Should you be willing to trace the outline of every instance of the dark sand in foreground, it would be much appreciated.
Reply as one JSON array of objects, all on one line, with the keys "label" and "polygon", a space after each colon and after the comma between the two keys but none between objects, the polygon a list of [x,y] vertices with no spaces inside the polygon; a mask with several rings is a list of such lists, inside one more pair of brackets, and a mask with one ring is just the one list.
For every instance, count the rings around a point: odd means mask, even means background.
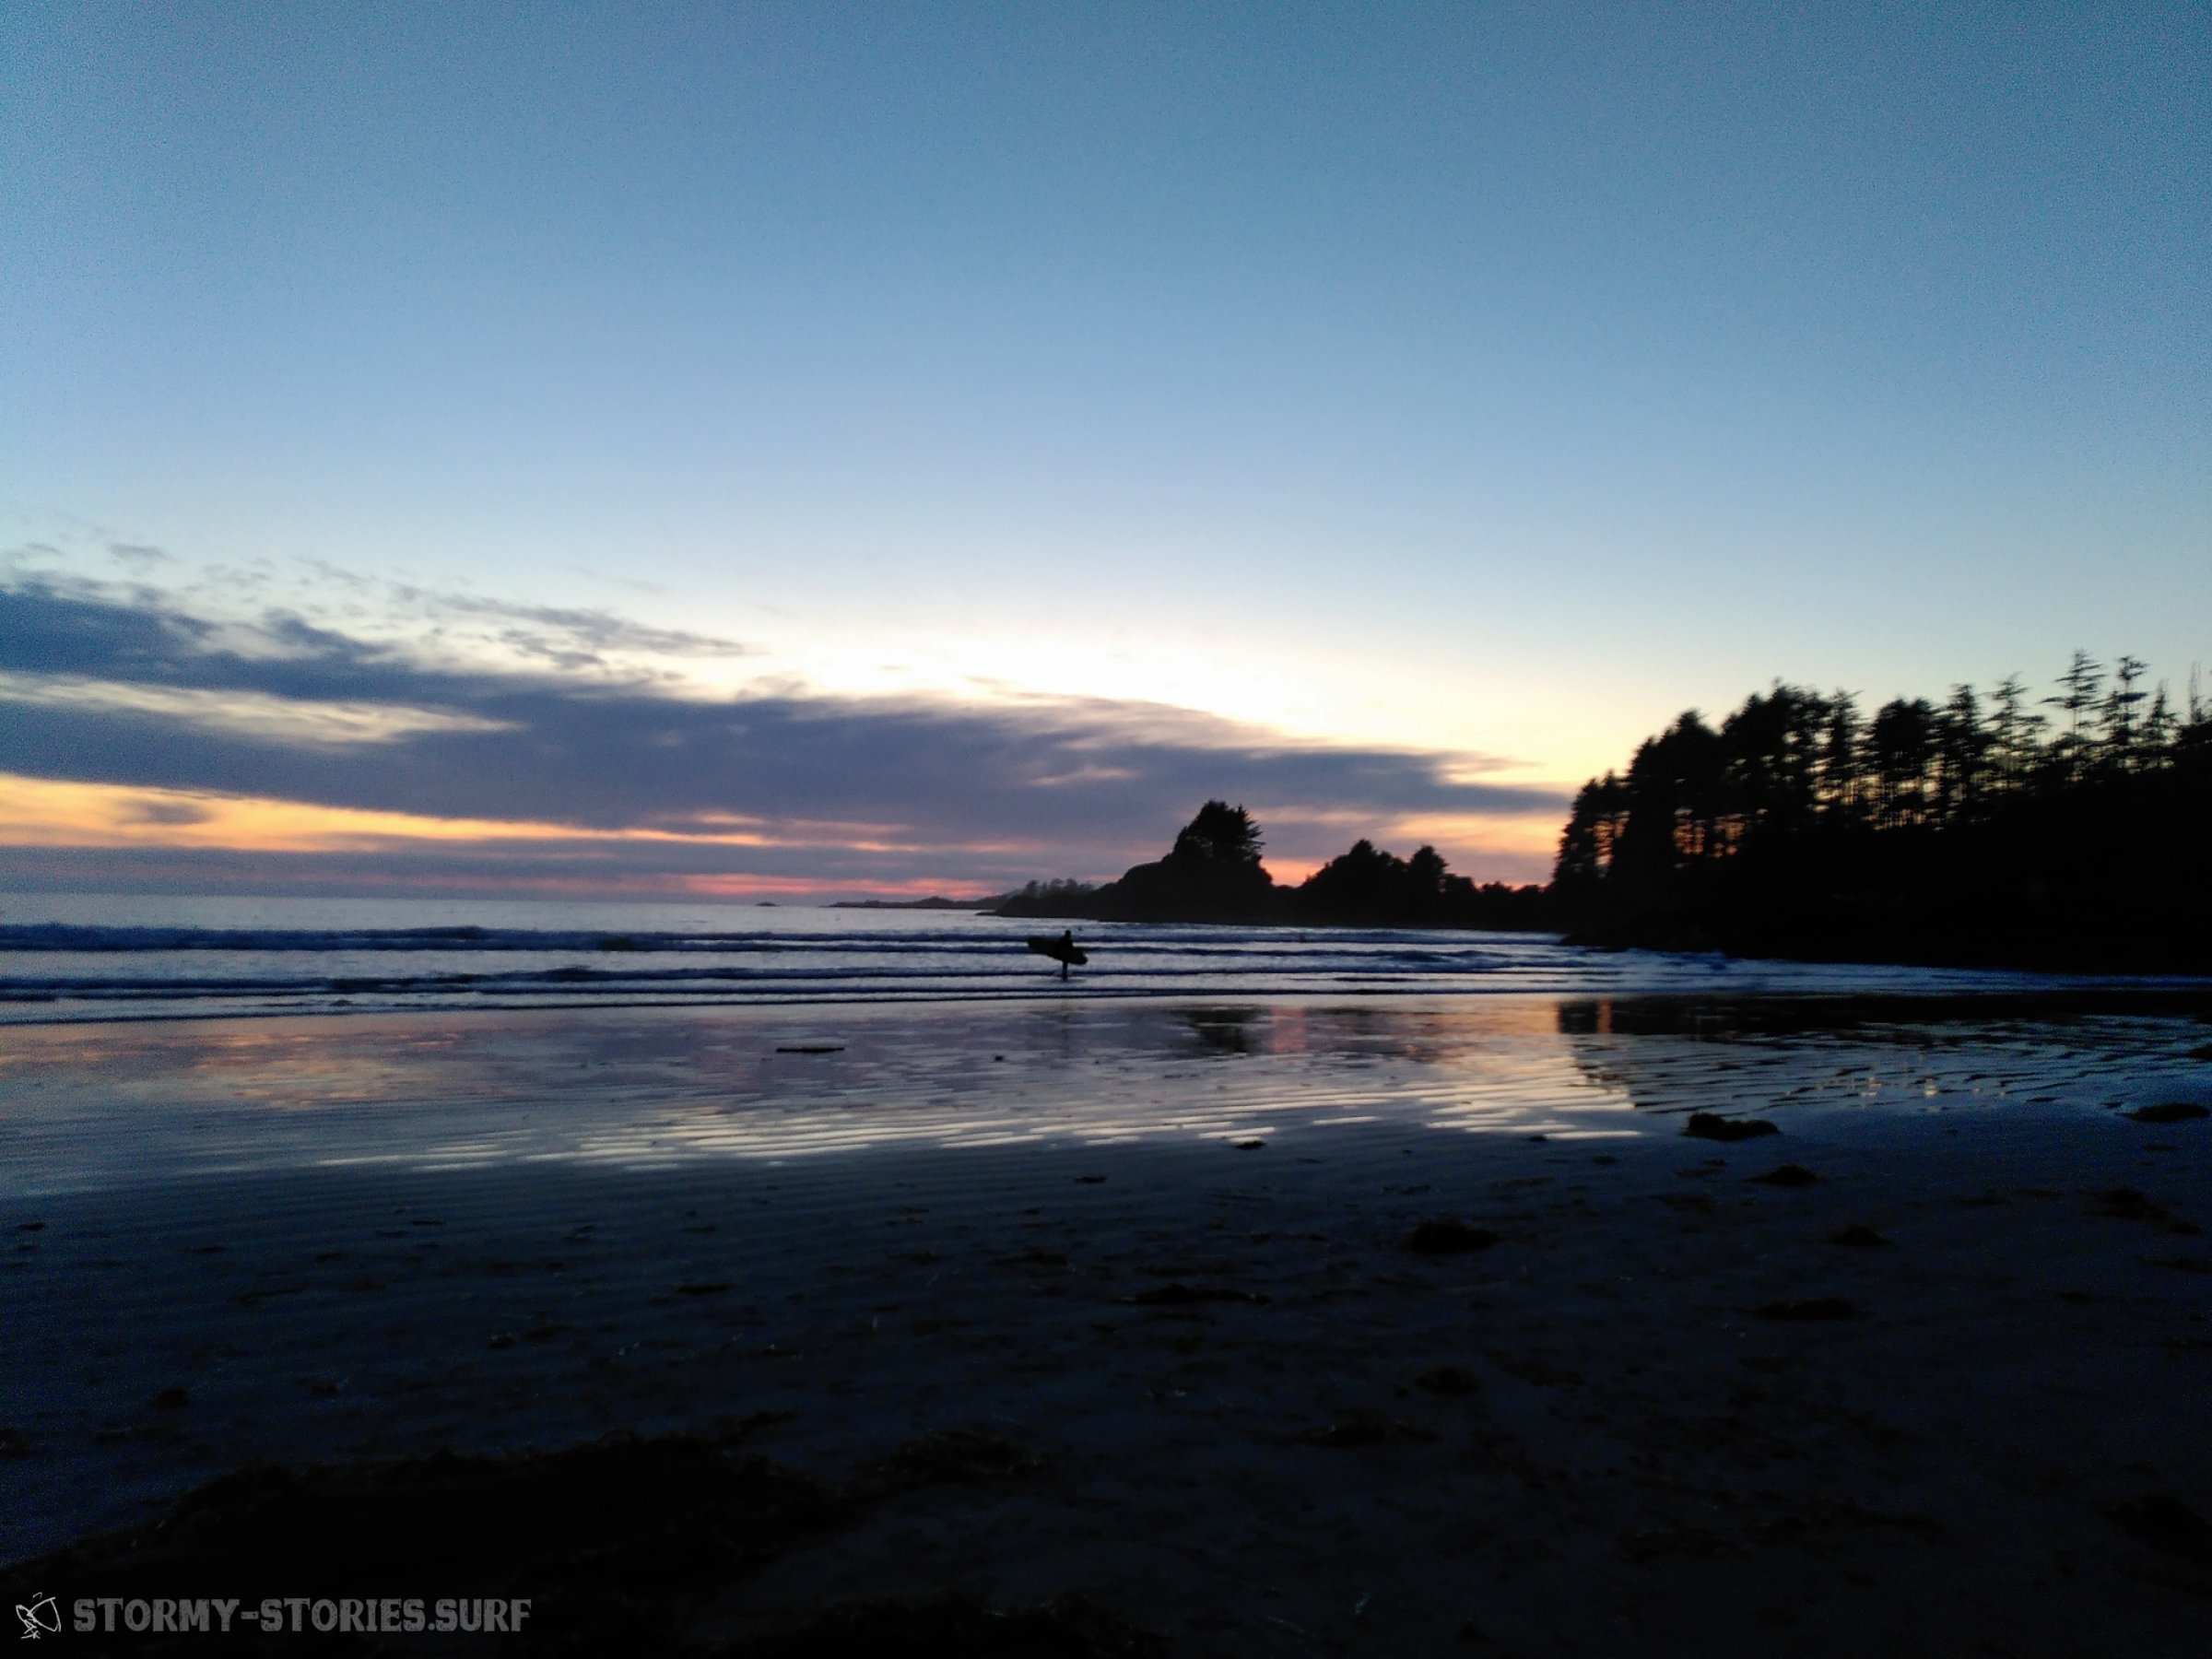
[{"label": "dark sand in foreground", "polygon": [[[148,1556],[72,1540],[153,1522],[192,1487],[252,1464],[382,1465],[447,1449],[494,1459],[630,1435],[692,1439],[560,1464],[383,1467],[340,1495],[364,1514],[381,1480],[448,1560],[438,1594],[533,1596],[540,1633],[762,1652],[922,1651],[935,1628],[949,1651],[1219,1653],[2202,1653],[2212,1632],[2211,1123],[2124,1112],[2212,1100],[2206,1024],[2185,1014],[1749,1025],[1524,999],[1257,1007],[971,1008],[621,1016],[276,1021],[13,1030],[5,1059],[0,1521],[9,1596],[138,1594]],[[388,1527],[328,1552],[259,1537],[233,1520],[149,1535],[189,1595],[402,1594],[437,1576]],[[1683,1135],[1693,1111],[1773,1124],[1780,1133],[1727,1143]],[[937,1604],[888,1644],[852,1603]],[[332,1516],[281,1481],[258,1489],[264,1517]],[[1052,1606],[1027,1625],[979,1613]]]}]

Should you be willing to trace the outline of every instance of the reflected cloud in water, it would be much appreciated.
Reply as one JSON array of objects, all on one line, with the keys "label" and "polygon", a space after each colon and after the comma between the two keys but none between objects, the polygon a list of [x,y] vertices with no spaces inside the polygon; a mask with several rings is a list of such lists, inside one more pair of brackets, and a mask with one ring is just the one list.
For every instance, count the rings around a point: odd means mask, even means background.
[{"label": "reflected cloud in water", "polygon": [[414,1169],[576,1162],[645,1169],[713,1158],[779,1160],[889,1149],[1266,1139],[1365,1125],[1571,1137],[1633,1133],[1626,1093],[1580,1068],[1547,1000],[1506,998],[1463,1006],[1146,1005],[805,1011],[727,1010],[300,1020],[245,1026],[199,1020],[20,1030],[0,1071],[27,1105],[0,1124],[6,1182],[28,1193],[255,1169],[377,1165]]},{"label": "reflected cloud in water", "polygon": [[251,1024],[186,1021],[18,1030],[0,1065],[13,1106],[0,1124],[0,1183],[17,1194],[129,1184],[246,1170],[371,1165],[415,1170],[542,1164],[654,1168],[715,1159],[775,1162],[870,1152],[1259,1141],[1319,1150],[1325,1136],[1402,1135],[1412,1130],[1572,1139],[1675,1133],[1688,1111],[1780,1112],[1836,1107],[1945,1111],[1971,1104],[2103,1100],[2118,1077],[2153,1077],[2145,1055],[2186,1051],[2194,1027],[2171,1015],[2097,1013],[2060,1019],[1994,1005],[1962,1023],[1936,1003],[1814,1006],[1530,998],[1459,999],[691,1010],[305,1019]]}]

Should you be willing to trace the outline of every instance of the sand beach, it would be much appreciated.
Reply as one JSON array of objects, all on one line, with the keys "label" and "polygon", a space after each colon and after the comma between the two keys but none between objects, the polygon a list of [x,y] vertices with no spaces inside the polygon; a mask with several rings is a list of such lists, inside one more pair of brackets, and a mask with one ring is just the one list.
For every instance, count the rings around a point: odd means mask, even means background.
[{"label": "sand beach", "polygon": [[[1709,1001],[1509,995],[357,1016],[15,1027],[1,1056],[0,1547],[11,1602],[176,1597],[528,1597],[525,1634],[272,1634],[239,1621],[229,1641],[257,1650],[1351,1653],[2199,1653],[2212,1627],[2212,1025],[2188,998]],[[66,1630],[68,1649],[212,1651],[221,1636]]]}]

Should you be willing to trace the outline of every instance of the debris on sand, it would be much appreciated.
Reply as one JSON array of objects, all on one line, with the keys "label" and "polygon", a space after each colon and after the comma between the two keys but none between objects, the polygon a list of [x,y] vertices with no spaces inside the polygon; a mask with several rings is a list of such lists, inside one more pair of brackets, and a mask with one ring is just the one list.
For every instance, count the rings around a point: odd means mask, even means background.
[{"label": "debris on sand", "polygon": [[955,1429],[933,1433],[901,1446],[864,1471],[862,1490],[872,1495],[883,1495],[942,1484],[971,1486],[1030,1476],[1042,1467],[1041,1461],[1017,1444],[987,1435]]},{"label": "debris on sand", "polygon": [[842,1053],[845,1045],[841,1044],[793,1044],[777,1046],[776,1053],[807,1055],[820,1055]]},{"label": "debris on sand", "polygon": [[1672,1555],[1709,1558],[1724,1555],[1741,1556],[1744,1552],[1741,1545],[1708,1528],[1673,1524],[1629,1530],[1616,1539],[1616,1547],[1623,1559],[1641,1565]]},{"label": "debris on sand", "polygon": [[1430,1368],[1414,1378],[1414,1385],[1433,1394],[1450,1396],[1462,1396],[1477,1392],[1480,1386],[1479,1380],[1474,1372],[1461,1366],[1448,1364]]},{"label": "debris on sand", "polygon": [[1702,1111],[1692,1112],[1682,1132],[1685,1135],[1722,1142],[1737,1142],[1766,1135],[1780,1135],[1778,1126],[1765,1119],[1735,1119]]},{"label": "debris on sand", "polygon": [[1182,1281],[1172,1281],[1130,1295],[1114,1299],[1121,1304],[1146,1307],[1183,1306],[1210,1302],[1265,1303],[1269,1299],[1264,1295],[1223,1287],[1187,1284]]},{"label": "debris on sand", "polygon": [[1583,1383],[1584,1380],[1581,1372],[1537,1358],[1522,1357],[1499,1359],[1496,1363],[1510,1375],[1536,1386],[1552,1387]]},{"label": "debris on sand", "polygon": [[1499,1242],[1499,1235],[1488,1230],[1473,1226],[1453,1218],[1434,1218],[1418,1222],[1405,1240],[1405,1247],[1418,1254],[1435,1256],[1468,1253],[1488,1248]]},{"label": "debris on sand", "polygon": [[1832,1296],[1805,1299],[1785,1299],[1764,1303],[1752,1310],[1757,1316],[1771,1320],[1792,1322],[1816,1322],[1847,1320],[1857,1316],[1859,1310],[1847,1298]]},{"label": "debris on sand", "polygon": [[759,1409],[740,1416],[722,1415],[715,1419],[715,1430],[726,1444],[732,1444],[754,1433],[797,1419],[799,1413],[792,1410]]},{"label": "debris on sand", "polygon": [[2098,1194],[2096,1201],[2098,1213],[2113,1218],[2153,1221],[2168,1221],[2172,1218],[2171,1213],[2138,1191],[2128,1187],[2116,1187]]},{"label": "debris on sand", "polygon": [[1830,1235],[1830,1241],[1834,1244],[1854,1247],[1881,1247],[1892,1245],[1893,1241],[1870,1227],[1861,1224],[1852,1224],[1837,1230]]},{"label": "debris on sand", "polygon": [[2212,1111],[2200,1104],[2177,1100],[2152,1104],[2121,1114],[2134,1121],[2146,1124],[2167,1124],[2212,1117]]},{"label": "debris on sand", "polygon": [[1300,1438],[1307,1444],[1332,1449],[1374,1446],[1390,1443],[1435,1441],[1439,1437],[1432,1430],[1365,1410],[1350,1413],[1339,1420],[1306,1431]]},{"label": "debris on sand", "polygon": [[1817,1183],[1818,1179],[1813,1172],[1791,1161],[1765,1173],[1750,1178],[1757,1183],[1786,1188],[1800,1188]]},{"label": "debris on sand", "polygon": [[1068,1257],[1065,1253],[1051,1251],[1037,1247],[1030,1247],[1016,1254],[993,1259],[993,1265],[1002,1266],[1028,1266],[1052,1268],[1065,1268],[1068,1265]]},{"label": "debris on sand", "polygon": [[2136,1540],[2156,1549],[2188,1559],[2212,1562],[2212,1524],[2182,1500],[2168,1493],[2155,1492],[2106,1504],[2102,1512],[2107,1519]]},{"label": "debris on sand", "polygon": [[1169,1652],[1161,1638],[1130,1625],[1079,1595],[1069,1592],[1035,1606],[994,1608],[972,1597],[951,1595],[919,1604],[877,1601],[832,1604],[781,1628],[718,1649],[723,1659],[844,1659],[886,1653],[960,1655],[965,1659],[1150,1659]]}]

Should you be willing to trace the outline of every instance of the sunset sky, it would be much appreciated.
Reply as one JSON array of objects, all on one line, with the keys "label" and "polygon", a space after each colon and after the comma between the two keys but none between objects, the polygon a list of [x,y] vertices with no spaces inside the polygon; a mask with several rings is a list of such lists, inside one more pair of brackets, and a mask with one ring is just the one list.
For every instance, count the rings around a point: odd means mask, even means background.
[{"label": "sunset sky", "polygon": [[1402,853],[1427,840],[1477,878],[1542,879],[1571,789],[1689,705],[1715,715],[1778,677],[1879,700],[2131,652],[2181,693],[2212,644],[2212,9],[2205,6],[835,5],[18,5],[0,23],[0,888],[733,896],[982,891],[1152,858],[1209,794],[1246,804],[1292,878],[1364,833]]}]

